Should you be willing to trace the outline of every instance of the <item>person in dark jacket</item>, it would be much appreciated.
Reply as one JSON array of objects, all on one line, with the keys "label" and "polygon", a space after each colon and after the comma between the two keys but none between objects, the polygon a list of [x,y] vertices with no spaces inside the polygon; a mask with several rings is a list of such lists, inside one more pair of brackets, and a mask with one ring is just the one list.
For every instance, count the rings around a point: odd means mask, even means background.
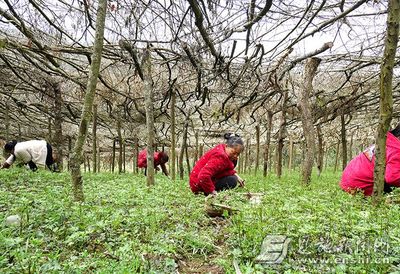
[{"label": "person in dark jacket", "polygon": [[200,193],[216,195],[217,191],[234,188],[239,184],[244,187],[244,182],[237,173],[234,168],[240,154],[244,148],[244,144],[242,139],[237,135],[228,133],[223,136],[226,140],[226,144],[219,144],[204,154],[196,163],[190,175],[190,180],[189,182],[192,192],[196,193]]},{"label": "person in dark jacket", "polygon": [[[158,151],[154,152],[154,168],[159,171],[159,166],[161,167],[162,171],[165,175],[166,176],[168,176],[168,171],[166,165],[169,159],[168,155],[164,152],[156,152]],[[147,150],[145,149],[139,153],[138,158],[138,167],[141,168],[145,168],[145,176],[147,173]]]}]

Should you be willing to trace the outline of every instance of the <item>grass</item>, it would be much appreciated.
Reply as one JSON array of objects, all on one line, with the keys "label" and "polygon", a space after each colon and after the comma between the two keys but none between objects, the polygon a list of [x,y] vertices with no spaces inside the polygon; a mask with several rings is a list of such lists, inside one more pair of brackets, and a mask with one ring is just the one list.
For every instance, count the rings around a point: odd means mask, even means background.
[{"label": "grass", "polygon": [[[353,197],[341,191],[337,184],[340,174],[327,171],[319,178],[314,177],[311,186],[300,185],[298,173],[286,174],[279,180],[273,175],[266,177],[243,174],[250,192],[265,192],[261,205],[252,205],[238,192],[246,192],[242,189],[220,193],[218,200],[239,209],[239,213],[224,219],[207,217],[204,212],[204,197],[191,194],[186,181],[172,182],[158,173],[156,179],[156,185],[149,190],[142,175],[101,173],[84,175],[86,201],[81,204],[72,202],[69,174],[65,173],[57,174],[41,171],[34,173],[22,169],[0,170],[0,220],[17,213],[23,219],[19,226],[6,225],[5,221],[0,221],[0,273],[15,273],[172,273],[178,271],[182,273],[234,273],[233,260],[237,261],[243,273],[383,273],[400,271],[400,218],[398,205],[382,205],[374,208],[370,200],[359,196]],[[287,256],[281,264],[262,266],[254,263],[264,237],[271,234],[287,235],[291,240]]]}]

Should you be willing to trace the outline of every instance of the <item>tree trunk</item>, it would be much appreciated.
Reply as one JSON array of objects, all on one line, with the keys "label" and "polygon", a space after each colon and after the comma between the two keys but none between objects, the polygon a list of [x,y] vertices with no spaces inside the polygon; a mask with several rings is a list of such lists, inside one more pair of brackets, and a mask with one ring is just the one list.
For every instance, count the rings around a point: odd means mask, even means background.
[{"label": "tree trunk", "polygon": [[88,125],[90,121],[92,108],[100,67],[103,44],[104,30],[107,4],[107,0],[99,0],[97,12],[96,26],[95,39],[92,58],[91,69],[90,67],[89,77],[86,89],[85,100],[81,116],[81,122],[80,120],[79,130],[72,157],[71,170],[71,177],[73,188],[74,201],[84,201],[83,184],[83,179],[82,179],[80,167],[84,159],[82,154],[83,150],[83,146],[86,139],[88,129]]},{"label": "tree trunk", "polygon": [[174,182],[176,178],[176,125],[175,114],[176,96],[176,92],[174,88],[172,88],[171,91],[171,108],[170,112],[171,126],[171,158],[170,160],[171,178]]},{"label": "tree trunk", "polygon": [[351,160],[353,157],[353,137],[354,137],[352,133],[351,136],[349,148],[349,156],[348,160],[349,159]]},{"label": "tree trunk", "polygon": [[303,163],[302,172],[302,182],[305,184],[309,184],[311,180],[311,176],[314,158],[315,150],[315,132],[313,122],[312,111],[312,107],[310,103],[310,96],[312,92],[312,83],[314,78],[316,74],[317,69],[321,61],[321,59],[313,57],[308,59],[307,60],[305,65],[303,77],[304,77],[304,86],[301,90],[299,98],[299,108],[300,110],[304,136],[306,144],[305,149],[305,159]]},{"label": "tree trunk", "polygon": [[123,144],[123,160],[122,158],[123,164],[123,171],[125,174],[126,170],[126,145],[124,141]]},{"label": "tree trunk", "polygon": [[250,150],[251,142],[249,138],[248,138],[246,142],[245,155],[244,172],[245,173],[250,172],[251,168],[250,167],[250,160],[249,158],[250,154]]},{"label": "tree trunk", "polygon": [[138,172],[138,168],[137,164],[139,151],[139,147],[138,138],[136,134],[134,136],[134,143],[133,160],[133,173],[137,174]]},{"label": "tree trunk", "polygon": [[89,156],[86,157],[88,172],[92,171],[91,170],[91,167],[90,160]]},{"label": "tree trunk", "polygon": [[278,178],[281,178],[282,174],[282,165],[283,153],[284,141],[286,137],[286,105],[288,98],[288,94],[287,90],[282,91],[283,94],[281,109],[281,118],[280,125],[278,133],[278,137],[277,158],[277,174]]},{"label": "tree trunk", "polygon": [[380,76],[380,106],[379,123],[376,136],[376,150],[374,174],[374,202],[377,203],[381,202],[384,186],[384,180],[386,165],[386,144],[387,132],[389,128],[393,112],[393,99],[392,90],[393,70],[396,52],[399,36],[400,10],[400,0],[389,0],[387,24],[387,33],[385,41],[385,46]]},{"label": "tree trunk", "polygon": [[186,143],[185,148],[185,153],[187,167],[188,173],[189,175],[191,171],[190,163],[190,160],[188,150],[188,146]]},{"label": "tree trunk", "polygon": [[54,124],[55,134],[53,138],[53,143],[55,151],[55,160],[57,164],[57,168],[61,171],[63,170],[63,157],[64,159],[63,150],[63,145],[64,141],[62,129],[62,108],[63,102],[60,85],[59,83],[52,83],[52,87],[54,92]]},{"label": "tree trunk", "polygon": [[149,49],[147,48],[144,53],[143,59],[143,63],[142,67],[144,79],[144,94],[146,94],[145,99],[146,114],[147,136],[147,184],[150,188],[150,186],[154,185],[154,172],[155,174],[154,165],[154,147],[155,137],[154,114],[154,94],[152,77],[151,62],[151,57]]},{"label": "tree trunk", "polygon": [[318,176],[319,178],[322,172],[323,166],[324,149],[323,151],[323,138],[321,130],[321,126],[319,124],[317,127],[318,146],[318,157],[317,162]]},{"label": "tree trunk", "polygon": [[257,175],[259,164],[260,146],[260,126],[258,123],[255,128],[256,132],[256,154],[255,165],[255,169],[254,174]]},{"label": "tree trunk", "polygon": [[10,120],[9,109],[9,105],[6,101],[5,106],[5,115],[4,119],[5,129],[5,135],[4,137],[6,141],[10,141]]},{"label": "tree trunk", "polygon": [[122,137],[121,122],[121,111],[120,107],[118,107],[117,120],[117,131],[119,148],[118,149],[119,153],[118,154],[118,173],[120,174],[122,173],[123,157],[123,144],[124,142]]},{"label": "tree trunk", "polygon": [[336,173],[338,165],[338,162],[340,150],[340,142],[337,143],[335,158],[335,162],[334,171]]},{"label": "tree trunk", "polygon": [[193,161],[193,166],[194,166],[199,157],[199,145],[198,130],[196,130],[195,133],[195,153]]},{"label": "tree trunk", "polygon": [[184,175],[184,171],[183,162],[184,152],[186,148],[187,142],[187,134],[189,118],[188,115],[185,120],[183,132],[181,149],[179,159],[179,163],[180,179],[183,180]]},{"label": "tree trunk", "polygon": [[100,147],[98,147],[97,152],[98,155],[97,160],[97,172],[100,172],[101,170],[101,160],[100,162],[101,156]]},{"label": "tree trunk", "polygon": [[341,133],[342,151],[342,170],[344,170],[347,164],[347,143],[346,128],[345,117],[343,113],[341,116]]},{"label": "tree trunk", "polygon": [[97,106],[95,103],[93,106],[93,112],[92,131],[92,154],[93,160],[92,158],[93,164],[93,172],[96,173],[97,171]]},{"label": "tree trunk", "polygon": [[288,170],[291,171],[293,166],[293,157],[294,151],[293,149],[294,143],[291,137],[289,140],[289,155]]},{"label": "tree trunk", "polygon": [[268,120],[267,129],[267,134],[265,143],[264,148],[264,161],[263,176],[266,177],[268,169],[269,158],[270,150],[270,143],[272,127],[272,121],[273,115],[272,111],[268,111],[268,115],[267,120]]},{"label": "tree trunk", "polygon": [[72,140],[71,136],[68,136],[68,165],[67,167],[69,172],[70,170],[71,165],[72,149]]},{"label": "tree trunk", "polygon": [[113,139],[112,154],[112,161],[111,168],[111,172],[114,173],[115,168],[115,164],[116,148],[116,141],[114,137]]}]

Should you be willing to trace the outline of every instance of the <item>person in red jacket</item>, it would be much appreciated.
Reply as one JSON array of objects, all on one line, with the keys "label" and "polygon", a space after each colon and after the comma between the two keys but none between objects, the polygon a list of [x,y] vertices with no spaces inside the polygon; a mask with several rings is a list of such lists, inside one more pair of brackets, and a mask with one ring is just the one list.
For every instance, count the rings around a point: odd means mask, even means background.
[{"label": "person in red jacket", "polygon": [[190,179],[189,181],[190,187],[193,193],[200,193],[216,195],[217,191],[234,188],[236,187],[238,183],[242,186],[244,185],[244,181],[238,176],[234,168],[238,159],[238,157],[244,148],[243,140],[237,135],[228,133],[223,136],[226,140],[226,144],[220,144],[205,153],[196,163],[190,175]]},{"label": "person in red jacket", "polygon": [[[168,155],[164,152],[156,152],[158,151],[154,152],[154,167],[156,170],[160,170],[158,166],[161,166],[162,171],[167,177],[168,175],[168,171],[166,167],[166,163],[167,163],[169,159]],[[145,149],[139,153],[138,158],[137,164],[139,168],[145,168],[145,176],[147,173],[147,150]]]},{"label": "person in red jacket", "polygon": [[[375,154],[375,145],[372,145],[350,161],[343,172],[342,177],[340,182],[340,186],[343,190],[353,194],[360,191],[366,196],[370,196],[373,194]],[[388,193],[392,191],[392,187],[400,187],[400,142],[399,138],[400,134],[400,123],[396,128],[387,133],[386,148],[386,162],[385,179],[384,192]]]}]

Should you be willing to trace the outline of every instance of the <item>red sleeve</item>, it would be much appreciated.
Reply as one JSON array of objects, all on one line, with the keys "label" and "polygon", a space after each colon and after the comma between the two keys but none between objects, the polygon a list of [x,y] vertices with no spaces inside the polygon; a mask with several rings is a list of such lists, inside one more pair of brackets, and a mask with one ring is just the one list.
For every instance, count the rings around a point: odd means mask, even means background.
[{"label": "red sleeve", "polygon": [[400,187],[400,156],[399,158],[397,154],[396,156],[391,159],[387,162],[385,174],[385,182],[388,184],[398,187]]},{"label": "red sleeve", "polygon": [[213,156],[215,157],[210,158],[203,168],[200,171],[198,175],[198,180],[201,187],[206,194],[212,193],[215,189],[215,186],[213,180],[212,182],[212,178],[213,178],[220,174],[218,173],[225,172],[227,167],[226,161],[227,160],[223,158],[218,156]]}]

